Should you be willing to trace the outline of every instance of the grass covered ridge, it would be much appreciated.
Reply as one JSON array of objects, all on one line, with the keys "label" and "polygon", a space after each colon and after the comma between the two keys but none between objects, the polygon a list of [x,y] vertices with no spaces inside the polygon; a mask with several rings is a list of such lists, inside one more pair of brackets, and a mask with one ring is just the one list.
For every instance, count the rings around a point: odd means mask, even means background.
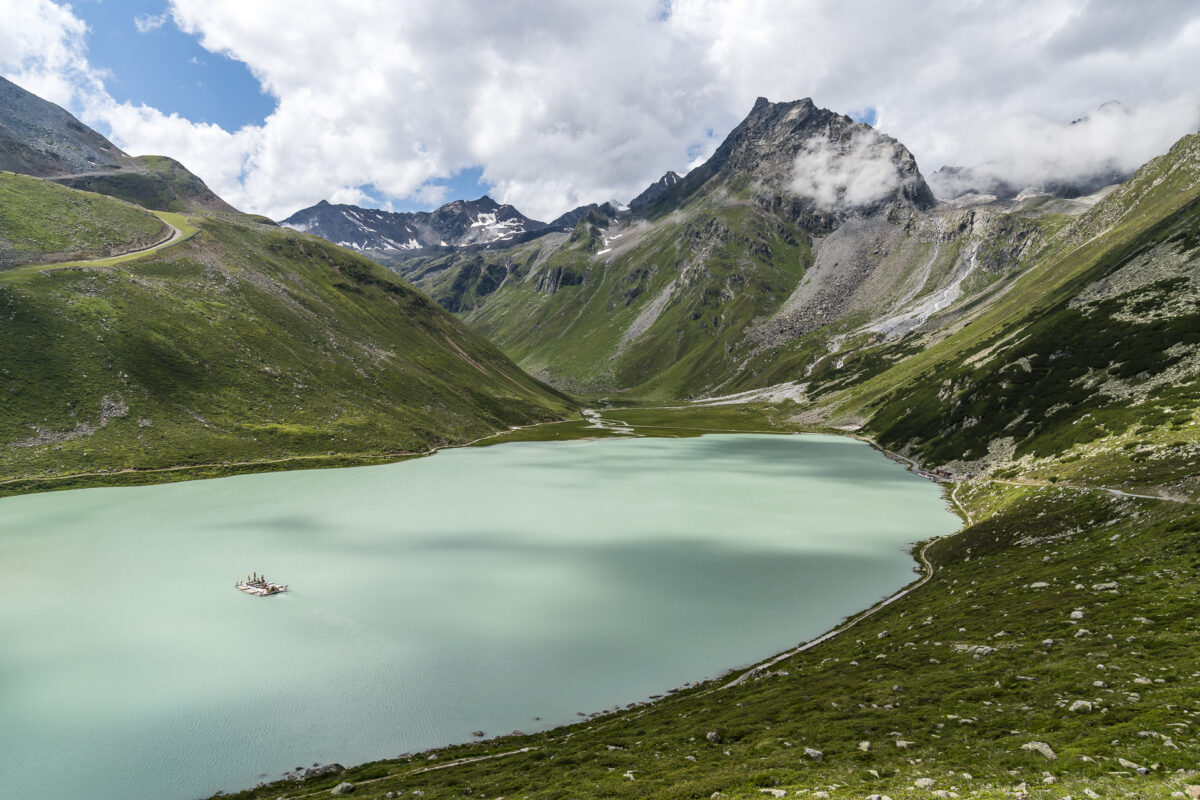
[{"label": "grass covered ridge", "polygon": [[6,334],[0,342],[0,480],[204,465],[218,467],[301,457],[391,457],[490,434],[499,429],[561,417],[572,402],[528,377],[501,353],[418,292],[372,262],[316,238],[238,218],[197,217],[202,230],[187,241],[140,259],[115,264],[0,273],[0,319]]},{"label": "grass covered ridge", "polygon": [[170,231],[163,222],[148,211],[125,202],[98,194],[71,190],[41,179],[0,171],[0,269],[32,263],[45,263],[77,259],[101,258],[145,247],[163,239]]}]

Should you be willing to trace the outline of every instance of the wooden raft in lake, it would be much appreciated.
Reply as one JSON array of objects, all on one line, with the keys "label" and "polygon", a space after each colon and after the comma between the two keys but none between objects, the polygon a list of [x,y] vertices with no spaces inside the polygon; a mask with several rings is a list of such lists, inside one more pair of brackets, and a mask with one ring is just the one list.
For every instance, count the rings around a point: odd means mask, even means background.
[{"label": "wooden raft in lake", "polygon": [[257,596],[263,597],[284,592],[288,590],[288,585],[284,585],[270,582],[263,576],[261,576],[256,573],[247,576],[245,580],[235,584],[235,588],[243,592]]}]

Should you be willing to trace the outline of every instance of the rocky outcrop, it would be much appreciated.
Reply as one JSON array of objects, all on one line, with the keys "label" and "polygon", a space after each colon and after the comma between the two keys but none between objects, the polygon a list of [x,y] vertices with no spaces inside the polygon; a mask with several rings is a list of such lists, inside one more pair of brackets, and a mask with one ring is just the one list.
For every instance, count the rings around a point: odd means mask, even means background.
[{"label": "rocky outcrop", "polygon": [[636,213],[651,205],[671,188],[682,180],[681,176],[673,171],[668,171],[657,181],[653,183],[637,196],[629,202],[629,209]]}]

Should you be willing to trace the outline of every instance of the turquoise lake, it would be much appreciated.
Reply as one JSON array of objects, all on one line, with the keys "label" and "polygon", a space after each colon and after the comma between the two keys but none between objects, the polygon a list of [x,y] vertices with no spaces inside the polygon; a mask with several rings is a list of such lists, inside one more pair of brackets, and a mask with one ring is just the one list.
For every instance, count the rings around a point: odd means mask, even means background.
[{"label": "turquoise lake", "polygon": [[[819,634],[915,578],[911,543],[959,529],[938,488],[852,439],[828,436],[711,435],[692,439],[637,438],[465,448],[393,465],[255,475],[145,487],[90,489],[0,499],[0,783],[12,796],[64,800],[189,799],[276,779],[295,767],[336,761],[348,765],[487,735],[550,727],[753,663]],[[285,595],[255,599],[233,586],[252,569],[292,587]]]}]

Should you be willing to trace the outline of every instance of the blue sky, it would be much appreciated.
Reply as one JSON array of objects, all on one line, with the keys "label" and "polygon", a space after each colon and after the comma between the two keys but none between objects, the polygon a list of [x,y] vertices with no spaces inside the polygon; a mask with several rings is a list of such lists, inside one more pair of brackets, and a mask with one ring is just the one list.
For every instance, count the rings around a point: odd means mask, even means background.
[{"label": "blue sky", "polygon": [[[204,49],[195,36],[183,32],[173,23],[162,0],[86,0],[73,6],[75,13],[88,24],[87,46],[90,63],[105,72],[105,87],[116,102],[150,106],[168,114],[176,114],[198,123],[213,123],[230,132],[248,125],[262,125],[276,107],[276,99],[263,92],[259,82],[244,63]],[[488,193],[490,187],[482,181],[483,167],[471,167],[430,183],[445,187],[445,202],[460,198],[474,199]],[[358,187],[377,205],[399,211],[428,210],[440,204],[388,197],[369,183]],[[138,19],[145,30],[139,30]]]},{"label": "blue sky", "polygon": [[116,101],[153,106],[166,113],[177,113],[196,122],[216,123],[227,130],[235,130],[247,124],[261,124],[275,108],[276,100],[262,92],[258,82],[243,63],[206,51],[193,36],[183,33],[168,19],[156,29],[139,32],[135,24],[136,17],[154,17],[166,13],[165,3],[160,0],[91,0],[72,6],[89,27],[87,39],[89,61],[95,66],[106,71],[105,87]]}]

